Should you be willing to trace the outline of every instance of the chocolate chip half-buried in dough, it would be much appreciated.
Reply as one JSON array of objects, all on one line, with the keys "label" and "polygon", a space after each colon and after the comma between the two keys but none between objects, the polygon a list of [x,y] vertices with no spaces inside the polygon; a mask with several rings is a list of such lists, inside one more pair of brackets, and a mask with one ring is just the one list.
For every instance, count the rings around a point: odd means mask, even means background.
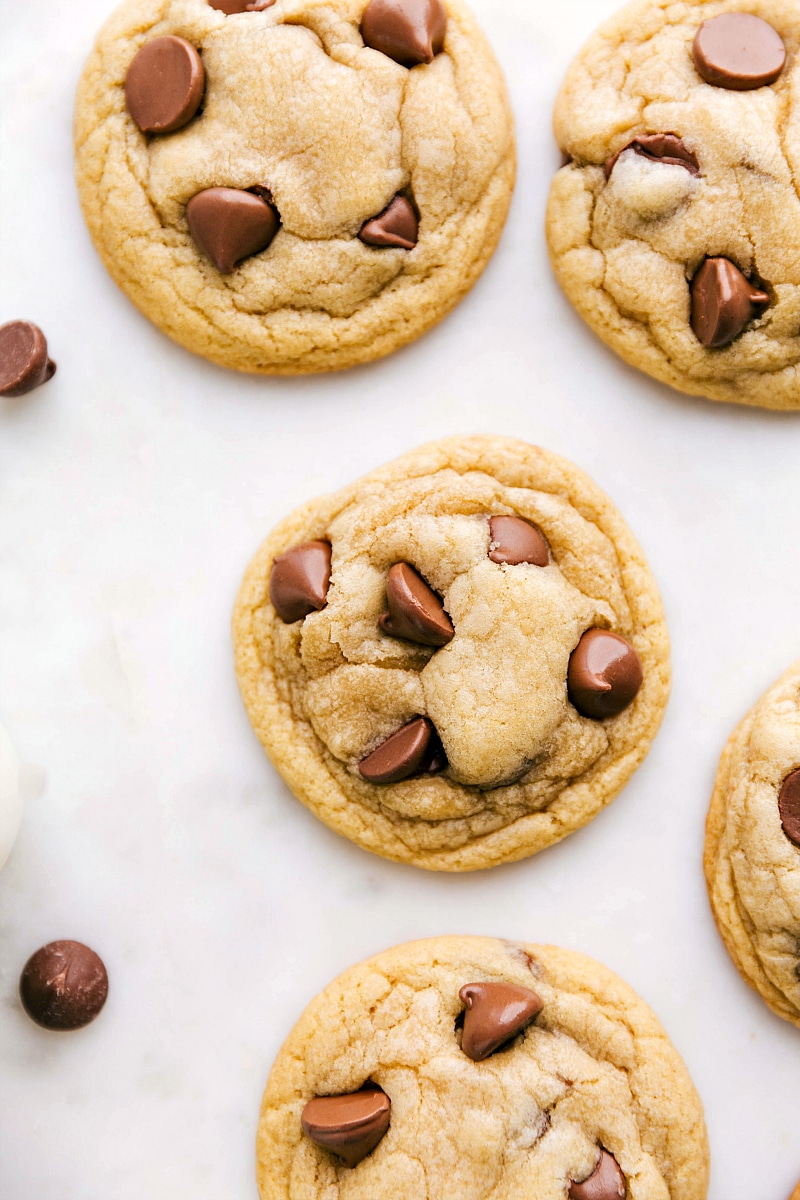
[{"label": "chocolate chip half-buried in dough", "polygon": [[688,170],[693,176],[700,176],[699,162],[695,153],[687,147],[681,138],[673,134],[644,134],[629,142],[605,164],[605,177],[609,179],[615,166],[622,154],[629,149],[634,150],[636,154],[651,161],[667,165],[677,165]]},{"label": "chocolate chip half-buried in dough", "polygon": [[730,90],[745,91],[772,84],[780,75],[786,63],[785,45],[776,30],[760,17],[744,12],[731,12],[722,14],[703,23],[696,34],[693,45],[693,58],[698,71],[706,83]]},{"label": "chocolate chip half-buried in dough", "polygon": [[397,194],[383,212],[365,222],[357,236],[366,244],[377,247],[390,247],[411,250],[418,242],[418,217],[411,203],[406,197]]},{"label": "chocolate chip half-buried in dough", "polygon": [[631,704],[638,693],[643,681],[641,662],[635,649],[626,639],[610,631],[596,628],[585,632],[570,658],[567,678],[569,700],[583,716],[598,720],[616,716]]},{"label": "chocolate chip half-buried in dough", "polygon": [[38,950],[27,962],[22,972],[20,982],[20,997],[26,1012],[39,1025],[52,1031],[72,1031],[86,1026],[97,1017],[104,1005],[108,994],[108,978],[104,964],[97,954],[84,944],[69,940],[52,942]]},{"label": "chocolate chip half-buried in dough", "polygon": [[447,760],[433,723],[428,718],[418,717],[388,737],[372,752],[359,762],[358,770],[363,779],[373,784],[384,785],[397,783],[417,774],[434,774],[446,769]]},{"label": "chocolate chip half-buried in dough", "polygon": [[207,189],[195,195],[187,204],[186,215],[191,234],[198,247],[207,255],[222,274],[230,274],[241,260],[262,252],[270,245],[280,226],[280,219],[276,209],[261,196],[245,190],[219,187]]},{"label": "chocolate chip half-buried in dough", "polygon": [[592,1174],[584,1181],[580,1183],[570,1182],[569,1200],[625,1200],[627,1189],[626,1179],[621,1169],[613,1156],[603,1149],[598,1163]]},{"label": "chocolate chip half-buried in dough", "polygon": [[388,611],[379,618],[380,627],[389,635],[429,646],[440,647],[451,641],[454,636],[454,629],[440,599],[411,566],[405,563],[393,565],[388,574],[386,584]]},{"label": "chocolate chip half-buried in dough", "polygon": [[771,302],[768,293],[756,288],[730,260],[720,257],[706,259],[691,284],[692,308],[691,325],[700,342],[708,348],[721,348],[733,342],[753,319]]},{"label": "chocolate chip half-buried in dough", "polygon": [[283,623],[291,624],[325,607],[330,582],[331,566],[331,545],[323,540],[314,540],[294,547],[275,559],[271,570],[269,588],[270,600]]},{"label": "chocolate chip half-buried in dough", "polygon": [[202,100],[205,83],[205,73],[199,53],[188,41],[176,36],[164,36],[146,43],[134,58],[128,70],[125,83],[125,94],[128,111],[142,132],[152,134],[166,134],[182,128],[193,118]]},{"label": "chocolate chip half-buried in dough", "polygon": [[447,22],[447,15],[441,0],[371,0],[362,17],[361,32],[365,45],[381,52],[400,64],[409,67],[422,63],[429,63],[442,50]]},{"label": "chocolate chip half-buried in dough", "polygon": [[227,15],[231,15],[246,12],[260,12],[272,6],[277,0],[208,0],[209,6],[222,12]]},{"label": "chocolate chip half-buried in dough", "polygon": [[503,565],[517,565],[528,564],[544,567],[548,566],[550,561],[548,544],[540,531],[528,522],[520,518],[511,516],[497,516],[489,518],[490,536],[489,558],[493,562]]},{"label": "chocolate chip half-buried in dough", "polygon": [[388,1130],[391,1117],[391,1103],[389,1097],[375,1085],[368,1086],[355,1093],[315,1098],[306,1104],[301,1117],[302,1128],[315,1144],[338,1156],[346,1166],[353,1168],[375,1148]]},{"label": "chocolate chip half-buried in dough", "polygon": [[791,841],[800,847],[800,770],[795,770],[784,781],[779,794],[779,811],[784,832]]},{"label": "chocolate chip half-buried in dough", "polygon": [[543,1002],[535,992],[519,986],[501,983],[485,982],[465,985],[459,992],[459,997],[466,1006],[463,1025],[461,1048],[468,1057],[477,1062],[484,1060],[528,1026],[542,1010]]},{"label": "chocolate chip half-buried in dough", "polygon": [[0,395],[11,397],[24,395],[49,380],[56,371],[56,364],[48,358],[46,338],[39,327],[29,321],[12,321],[0,327]]}]

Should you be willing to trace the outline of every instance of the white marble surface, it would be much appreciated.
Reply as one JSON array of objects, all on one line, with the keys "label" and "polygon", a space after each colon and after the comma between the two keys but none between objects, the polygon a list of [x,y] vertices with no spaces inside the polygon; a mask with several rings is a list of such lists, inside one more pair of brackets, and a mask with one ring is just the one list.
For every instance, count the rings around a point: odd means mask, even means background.
[{"label": "white marble surface", "polygon": [[[53,0],[45,8],[3,0],[0,99],[0,320],[27,316],[43,326],[60,369],[52,384],[0,410],[0,712],[23,761],[27,806],[21,835],[0,880],[0,1195],[14,1200],[254,1200],[253,1140],[260,1093],[274,1054],[307,1000],[342,968],[393,943],[443,932],[492,933],[577,947],[616,968],[654,1006],[684,1056],[706,1104],[713,1158],[712,1200],[784,1200],[800,1176],[800,1032],[775,1018],[740,980],[715,934],[700,871],[703,823],[718,754],[734,723],[800,651],[797,473],[800,420],[687,400],[623,367],[579,324],[549,276],[542,231],[545,196],[557,158],[548,129],[554,91],[570,56],[616,0],[475,0],[508,76],[518,121],[521,169],[512,215],[500,250],[474,293],[436,332],[392,359],[337,377],[283,383],[233,376],[175,348],[135,312],[106,276],[81,224],[71,174],[70,125],[74,81],[110,0]],[[373,858],[330,833],[293,800],[263,756],[240,705],[231,663],[228,619],[240,573],[262,535],[290,508],[431,437],[486,429],[534,440],[575,459],[613,495],[643,544],[662,588],[674,641],[675,689],[662,732],[645,766],[611,808],[586,829],[536,859],[476,876],[441,878]],[[31,951],[64,936],[88,941],[108,963],[112,992],[102,1018],[84,1032],[57,1037],[32,1026],[16,1000],[17,975]]]}]

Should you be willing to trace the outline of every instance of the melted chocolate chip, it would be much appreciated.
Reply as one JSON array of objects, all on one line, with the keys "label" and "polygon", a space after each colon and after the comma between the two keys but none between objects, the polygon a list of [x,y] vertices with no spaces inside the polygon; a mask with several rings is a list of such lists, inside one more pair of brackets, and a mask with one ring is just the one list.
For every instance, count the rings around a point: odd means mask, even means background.
[{"label": "melted chocolate chip", "polygon": [[276,208],[252,191],[218,187],[205,190],[195,195],[187,204],[186,215],[191,234],[195,242],[222,274],[230,274],[241,260],[261,252],[269,246],[279,229],[280,219]]},{"label": "melted chocolate chip", "polygon": [[55,372],[57,366],[48,356],[46,339],[39,327],[29,321],[12,321],[0,327],[0,395],[12,397],[24,395],[49,380]]},{"label": "melted chocolate chip", "polygon": [[306,1104],[301,1117],[302,1128],[315,1144],[336,1155],[346,1166],[353,1168],[375,1148],[387,1132],[391,1117],[391,1103],[389,1097],[376,1085],[368,1085],[355,1093],[314,1098]]},{"label": "melted chocolate chip", "polygon": [[363,779],[375,785],[395,784],[418,774],[434,774],[446,768],[447,761],[435,728],[428,718],[418,717],[388,737],[372,752],[359,762],[358,770]]},{"label": "melted chocolate chip", "polygon": [[786,60],[786,50],[782,39],[775,29],[763,19],[745,12],[728,12],[710,19],[700,26],[693,43],[693,58],[698,71],[706,83],[730,90],[745,91],[772,84],[782,73]]},{"label": "melted chocolate chip", "polygon": [[454,638],[454,629],[440,599],[413,568],[404,562],[391,567],[387,577],[386,588],[389,611],[380,617],[379,624],[386,634],[428,646],[442,647]]},{"label": "melted chocolate chip", "polygon": [[182,128],[193,118],[202,100],[205,83],[203,64],[195,47],[181,37],[167,36],[155,39],[145,44],[134,58],[128,70],[125,85],[126,104],[132,118],[143,132],[153,134],[166,134]]},{"label": "melted chocolate chip", "polygon": [[583,716],[600,720],[618,715],[633,702],[644,680],[640,660],[635,648],[624,638],[607,630],[596,628],[585,632],[570,659],[567,682],[570,701]]},{"label": "melted chocolate chip", "polygon": [[770,301],[768,293],[756,288],[732,262],[724,257],[707,258],[694,278],[691,286],[692,306],[691,325],[700,342],[708,348],[721,348],[734,341],[751,321],[761,314]]},{"label": "melted chocolate chip", "polygon": [[783,830],[787,837],[800,848],[800,770],[795,770],[784,781],[779,794],[779,809]]},{"label": "melted chocolate chip", "polygon": [[279,617],[284,623],[291,624],[325,607],[330,582],[331,566],[331,547],[328,542],[316,540],[294,547],[275,559],[271,570],[269,587],[270,599]]},{"label": "melted chocolate chip", "polygon": [[700,176],[699,164],[696,154],[686,146],[682,139],[673,134],[644,134],[629,142],[608,161],[605,166],[606,179],[610,178],[612,172],[621,155],[628,149],[634,150],[636,154],[651,161],[667,165],[679,165],[695,176]]},{"label": "melted chocolate chip", "polygon": [[361,32],[365,45],[381,52],[403,66],[410,67],[420,63],[429,63],[442,50],[447,22],[447,15],[441,0],[371,0],[362,17]]},{"label": "melted chocolate chip", "polygon": [[410,201],[403,195],[397,194],[383,212],[364,223],[358,236],[366,244],[377,247],[391,247],[412,250],[417,243],[418,237],[418,218]]},{"label": "melted chocolate chip", "polygon": [[84,1027],[96,1018],[105,1004],[108,992],[108,977],[102,960],[90,948],[76,941],[64,940],[51,943],[38,950],[26,963],[20,979],[20,997],[26,1012],[39,1025],[52,1031],[70,1031]]},{"label": "melted chocolate chip", "polygon": [[501,983],[484,982],[465,985],[458,994],[465,1007],[461,1048],[468,1057],[477,1062],[487,1058],[531,1023],[541,1012],[544,1004],[536,993],[520,986]]},{"label": "melted chocolate chip", "polygon": [[222,12],[227,15],[237,14],[245,12],[257,12],[262,11],[272,6],[277,0],[208,0],[209,6]]},{"label": "melted chocolate chip", "polygon": [[489,518],[490,536],[489,557],[491,561],[503,565],[515,565],[530,564],[542,567],[548,566],[550,561],[548,545],[544,537],[537,528],[521,518],[510,516],[497,516]]},{"label": "melted chocolate chip", "polygon": [[625,1200],[627,1189],[625,1177],[614,1157],[603,1149],[596,1167],[592,1174],[584,1181],[580,1183],[570,1182],[569,1200]]}]

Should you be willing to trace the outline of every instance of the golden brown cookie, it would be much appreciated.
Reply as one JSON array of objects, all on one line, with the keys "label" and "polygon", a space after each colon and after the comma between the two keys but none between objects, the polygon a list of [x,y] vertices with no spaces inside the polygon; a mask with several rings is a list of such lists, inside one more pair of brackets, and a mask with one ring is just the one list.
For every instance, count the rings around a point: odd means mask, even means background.
[{"label": "golden brown cookie", "polygon": [[705,872],[713,912],[723,940],[740,973],[778,1015],[800,1026],[800,665],[799,661],[760,699],[735,730],[723,751],[707,820],[705,854]]},{"label": "golden brown cookie", "polygon": [[327,0],[253,0],[125,0],[100,33],[79,85],[75,125],[78,188],[90,234],[109,272],[142,312],[177,342],[219,364],[249,372],[291,374],[340,369],[379,357],[416,338],[440,320],[474,284],[496,246],[508,210],[515,172],[513,124],[502,75],[486,40],[461,0]]},{"label": "golden brown cookie", "polygon": [[642,761],[660,724],[669,689],[669,644],[660,598],[641,551],[611,501],[574,465],[537,447],[500,437],[467,437],[432,443],[293,513],[268,537],[247,570],[234,613],[236,669],[247,712],[263,745],[296,796],[333,829],[375,853],[431,869],[459,871],[487,867],[533,854],[587,823],[612,799]]},{"label": "golden brown cookie", "polygon": [[523,1200],[705,1200],[708,1183],[708,1151],[702,1107],[684,1065],[653,1013],[629,986],[600,964],[568,950],[476,937],[441,937],[397,947],[345,972],[310,1004],[278,1054],[263,1099],[257,1139],[257,1171],[261,1200],[375,1200]]},{"label": "golden brown cookie", "polygon": [[800,408],[800,195],[800,140],[797,99],[800,82],[800,11],[795,0],[636,0],[600,28],[572,64],[557,100],[554,122],[557,141],[569,160],[552,181],[546,233],[555,272],[570,301],[597,334],[629,363],[682,391],[715,399],[778,409]]}]

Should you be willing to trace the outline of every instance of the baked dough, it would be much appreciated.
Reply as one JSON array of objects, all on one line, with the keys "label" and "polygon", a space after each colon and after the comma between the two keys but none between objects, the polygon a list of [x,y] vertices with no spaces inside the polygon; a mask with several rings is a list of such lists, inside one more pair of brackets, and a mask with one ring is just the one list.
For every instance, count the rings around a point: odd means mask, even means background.
[{"label": "baked dough", "polygon": [[[489,45],[461,0],[448,0],[444,52],[410,70],[364,44],[358,28],[367,0],[279,0],[268,9],[227,16],[203,0],[126,0],[102,29],[79,84],[75,125],[77,179],[81,203],[93,241],[111,275],[146,316],[183,346],[222,365],[249,372],[287,374],[335,370],[378,358],[421,335],[443,317],[473,285],[495,248],[508,210],[515,174],[513,123],[503,79]],[[124,86],[130,64],[144,43],[166,36],[179,36],[200,51],[206,78],[204,107],[186,127],[163,136],[145,137],[126,109]],[[267,187],[280,214],[281,228],[269,247],[223,276],[192,240],[185,216],[187,202],[204,189]],[[401,191],[410,192],[419,213],[419,241],[413,249],[377,248],[358,239],[359,230]]]},{"label": "baked dough", "polygon": [[[645,756],[663,715],[670,681],[668,636],[658,590],[635,540],[610,500],[576,466],[544,450],[507,438],[479,436],[448,439],[419,448],[335,494],[311,502],[284,520],[263,544],[247,570],[236,605],[233,625],[237,676],[250,720],[273,762],[298,798],[333,829],[375,853],[431,869],[457,871],[483,868],[531,855],[586,824],[615,796]],[[585,631],[610,628],[633,645],[641,663],[643,683],[630,707],[607,720],[584,717],[568,699],[567,670]],[[442,598],[456,634],[442,649],[388,636],[381,627],[389,569],[398,562],[409,563]],[[322,610],[285,624],[269,599],[270,578],[275,558],[316,538],[332,543],[331,586]],[[433,722],[450,762],[446,772],[379,786],[361,777],[359,764],[396,731],[420,716]],[[513,514],[533,523],[549,542],[550,564],[502,566],[490,560],[490,515]]]}]

